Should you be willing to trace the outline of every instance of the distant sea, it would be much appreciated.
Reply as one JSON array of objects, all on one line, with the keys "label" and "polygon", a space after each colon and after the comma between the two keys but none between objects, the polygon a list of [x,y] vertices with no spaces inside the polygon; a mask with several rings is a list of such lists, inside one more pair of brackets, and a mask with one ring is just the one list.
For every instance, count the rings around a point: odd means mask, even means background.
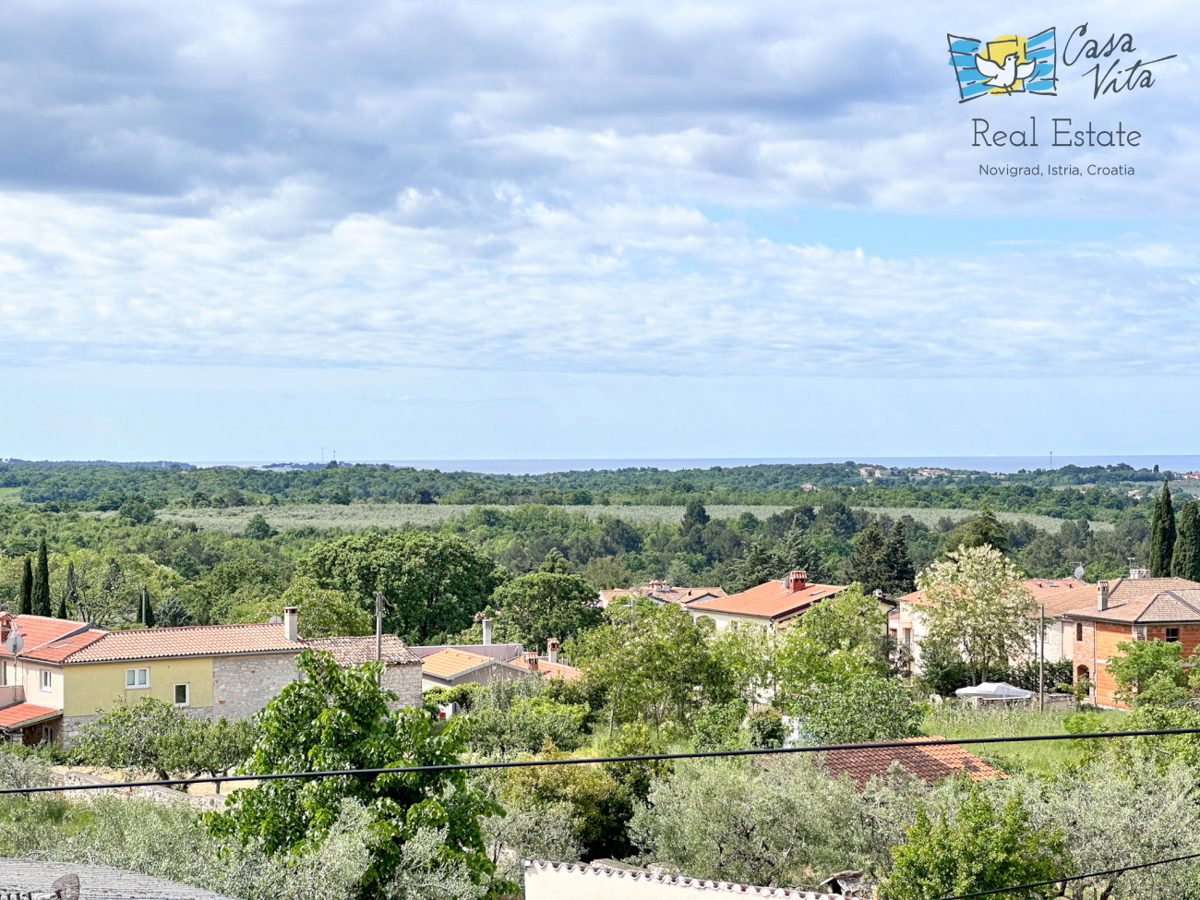
[{"label": "distant sea", "polygon": [[[650,467],[665,470],[727,468],[767,464],[805,464],[846,462],[846,458],[819,457],[813,458],[577,459],[413,460],[342,460],[346,463],[388,464],[419,469],[437,469],[444,472],[465,471],[489,474],[533,475],[558,472]],[[1084,467],[1125,463],[1136,469],[1159,466],[1161,470],[1180,472],[1200,471],[1200,455],[1126,456],[1044,456],[990,456],[976,457],[932,456],[910,457],[864,456],[853,461],[858,464],[902,468],[928,467],[998,473],[1014,473],[1022,470],[1058,468],[1068,465]],[[268,462],[192,462],[198,467],[225,466],[262,468],[279,466],[282,461]],[[297,466],[314,465],[296,462]]]}]

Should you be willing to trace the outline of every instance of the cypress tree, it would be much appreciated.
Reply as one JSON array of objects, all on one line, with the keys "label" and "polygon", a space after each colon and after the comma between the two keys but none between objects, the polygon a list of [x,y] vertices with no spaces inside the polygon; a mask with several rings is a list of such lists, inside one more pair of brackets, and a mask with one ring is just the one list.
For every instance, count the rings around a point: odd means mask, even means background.
[{"label": "cypress tree", "polygon": [[68,563],[67,581],[66,590],[60,608],[60,618],[64,619],[68,618],[68,608],[72,610],[77,610],[79,597],[78,582],[73,561]]},{"label": "cypress tree", "polygon": [[20,594],[20,603],[18,612],[22,615],[28,615],[32,613],[32,589],[33,581],[32,566],[30,558],[26,556],[23,562],[22,576]]},{"label": "cypress tree", "polygon": [[46,541],[43,537],[40,543],[37,558],[37,563],[33,573],[32,594],[32,611],[34,615],[49,617],[52,615],[48,565],[48,550]]},{"label": "cypress tree", "polygon": [[1200,581],[1200,508],[1195,501],[1188,501],[1183,507],[1181,511],[1177,536],[1172,556],[1171,571],[1172,575],[1194,581]]},{"label": "cypress tree", "polygon": [[152,628],[155,624],[154,612],[147,589],[144,585],[141,590],[141,602],[139,612],[139,618],[147,628]]},{"label": "cypress tree", "polygon": [[915,569],[908,549],[906,527],[902,518],[893,524],[888,534],[881,560],[885,581],[883,588],[886,594],[892,597],[900,596],[915,590]]},{"label": "cypress tree", "polygon": [[1151,539],[1149,564],[1151,577],[1166,577],[1170,575],[1173,552],[1176,541],[1176,523],[1170,491],[1166,480],[1164,480],[1162,490],[1157,499],[1153,510],[1151,522]]},{"label": "cypress tree", "polygon": [[886,574],[882,566],[886,540],[882,527],[877,520],[872,520],[856,538],[849,560],[849,577],[851,581],[861,584],[864,592],[869,594],[878,589],[885,590]]}]

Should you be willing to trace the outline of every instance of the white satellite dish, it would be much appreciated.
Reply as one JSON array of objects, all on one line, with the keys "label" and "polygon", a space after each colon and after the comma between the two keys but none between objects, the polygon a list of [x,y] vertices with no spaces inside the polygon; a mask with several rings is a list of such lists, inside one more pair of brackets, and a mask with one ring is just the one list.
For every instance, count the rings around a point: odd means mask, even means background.
[{"label": "white satellite dish", "polygon": [[23,637],[15,629],[9,636],[5,642],[6,649],[14,656],[20,653],[24,645]]},{"label": "white satellite dish", "polygon": [[1084,566],[1080,565],[1075,568],[1074,573],[1074,577],[1078,580],[1082,581],[1085,575],[1085,571]]}]

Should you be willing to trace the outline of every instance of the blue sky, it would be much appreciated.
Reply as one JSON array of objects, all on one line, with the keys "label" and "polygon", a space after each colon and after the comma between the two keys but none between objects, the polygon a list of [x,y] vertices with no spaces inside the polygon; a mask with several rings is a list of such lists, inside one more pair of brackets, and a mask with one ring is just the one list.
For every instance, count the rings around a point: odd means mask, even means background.
[{"label": "blue sky", "polygon": [[[1200,436],[1196,414],[1198,129],[1196,53],[1200,16],[1188,3],[1089,3],[1022,9],[928,3],[536,3],[227,2],[195,9],[150,2],[17,3],[0,8],[0,390],[6,398],[0,455],[42,458],[316,459],[323,445],[347,459],[669,457],[1192,452]],[[1179,55],[1154,69],[1154,87],[1093,100],[1084,65],[1060,68],[1059,97],[989,97],[959,105],[945,33],[984,38],[1057,26],[1061,38],[1085,21],[1091,35],[1131,32],[1140,59]],[[1051,116],[1142,131],[1138,149],[1045,147]],[[979,175],[980,165],[1133,165],[1134,177],[1026,179]],[[971,148],[972,116],[987,117],[993,128],[1021,128],[1032,114],[1040,120],[1038,148]]]}]

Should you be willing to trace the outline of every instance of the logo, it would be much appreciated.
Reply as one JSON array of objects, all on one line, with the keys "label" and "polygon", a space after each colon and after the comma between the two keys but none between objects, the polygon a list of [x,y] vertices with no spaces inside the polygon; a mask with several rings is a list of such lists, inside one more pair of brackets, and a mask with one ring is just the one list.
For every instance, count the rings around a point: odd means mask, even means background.
[{"label": "logo", "polygon": [[1007,95],[1022,93],[1057,96],[1057,53],[1055,28],[1051,27],[1031,37],[1012,35],[1001,36],[987,42],[948,34],[950,65],[955,68],[961,103],[989,95]]}]

